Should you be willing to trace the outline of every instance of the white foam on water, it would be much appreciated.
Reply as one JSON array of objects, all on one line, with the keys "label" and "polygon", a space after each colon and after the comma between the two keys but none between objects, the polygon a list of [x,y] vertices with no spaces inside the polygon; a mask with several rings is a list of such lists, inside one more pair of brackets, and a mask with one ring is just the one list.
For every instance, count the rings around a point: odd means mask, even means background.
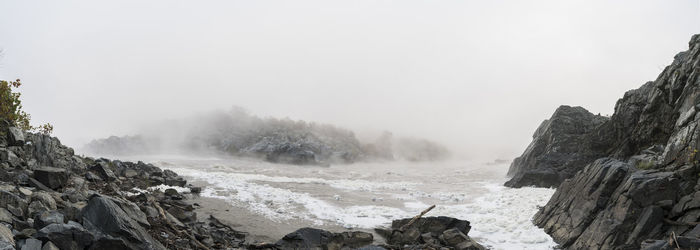
[{"label": "white foam on water", "polygon": [[[472,228],[469,235],[481,243],[492,249],[551,249],[556,245],[548,235],[534,225],[531,220],[539,206],[544,206],[553,193],[555,189],[537,188],[527,188],[513,189],[502,186],[503,180],[469,183],[473,187],[479,187],[487,191],[477,194],[472,194],[469,189],[464,190],[464,186],[456,185],[451,190],[429,191],[421,190],[421,183],[405,181],[376,181],[357,179],[328,179],[313,177],[299,177],[271,176],[253,173],[226,172],[218,168],[198,169],[170,165],[165,167],[193,180],[208,182],[207,187],[202,191],[201,196],[223,199],[235,206],[244,207],[273,221],[282,222],[286,220],[299,219],[307,220],[317,225],[333,223],[349,228],[372,228],[390,225],[392,220],[413,217],[432,203],[438,205],[428,216],[448,216],[470,221]],[[326,192],[322,195],[286,188],[287,184],[310,184],[319,185]],[[342,191],[367,197],[365,204],[349,205],[345,200],[353,197],[336,195]]]},{"label": "white foam on water", "polygon": [[487,183],[483,185],[491,191],[486,195],[476,198],[473,202],[457,205],[443,205],[436,208],[436,214],[450,216],[470,221],[472,228],[469,235],[477,239],[483,244],[488,246],[492,249],[551,249],[557,245],[543,230],[536,227],[531,220],[534,215],[538,210],[538,206],[544,206],[553,194],[555,189],[526,187],[517,189],[504,187],[499,183]]},{"label": "white foam on water", "polygon": [[[163,192],[168,189],[173,189],[177,191],[179,193],[189,193],[191,192],[190,188],[184,187],[172,186],[161,184],[161,185],[149,187],[148,190],[151,191],[158,190],[162,192]],[[136,189],[135,189],[137,191],[141,191]]]},{"label": "white foam on water", "polygon": [[[341,225],[347,228],[371,228],[375,226],[389,223],[393,220],[407,216],[406,212],[400,209],[382,206],[356,206],[342,207],[334,205],[305,193],[294,192],[290,190],[254,182],[263,180],[270,181],[275,180],[288,183],[309,183],[309,178],[262,178],[258,175],[252,174],[225,173],[217,172],[204,172],[188,169],[177,169],[180,174],[199,180],[208,182],[210,186],[204,189],[200,195],[206,197],[224,199],[236,205],[243,206],[274,221],[280,221],[294,219],[303,219],[311,221],[318,225],[331,222]],[[371,184],[364,181],[356,181],[344,180],[336,187],[343,187],[351,191],[356,191],[364,187],[368,189],[393,187],[392,185],[384,184]],[[394,188],[399,188],[406,183],[397,183]]]}]

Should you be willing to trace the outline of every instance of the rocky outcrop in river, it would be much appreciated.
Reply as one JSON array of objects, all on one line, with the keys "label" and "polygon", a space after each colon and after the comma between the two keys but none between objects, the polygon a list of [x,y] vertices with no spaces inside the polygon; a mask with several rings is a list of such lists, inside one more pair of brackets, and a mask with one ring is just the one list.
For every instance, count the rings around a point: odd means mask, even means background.
[{"label": "rocky outcrop in river", "polygon": [[140,135],[119,137],[114,136],[102,139],[94,140],[83,147],[82,151],[91,155],[110,155],[115,156],[169,153],[192,154],[202,153],[259,158],[270,162],[303,165],[324,165],[340,163],[352,163],[360,161],[387,160],[401,159],[411,161],[437,161],[449,157],[449,151],[444,147],[429,140],[413,138],[393,138],[392,134],[387,132],[371,143],[361,143],[352,131],[327,124],[310,123],[288,119],[262,118],[252,115],[239,108],[235,108],[227,112],[213,112],[186,119],[164,123],[144,132]]},{"label": "rocky outcrop in river", "polygon": [[678,54],[671,65],[665,68],[656,80],[626,93],[618,102],[612,118],[585,135],[584,141],[594,149],[590,153],[605,152],[605,157],[597,159],[560,185],[548,204],[540,210],[534,218],[534,222],[552,236],[565,249],[698,249],[700,244],[700,171],[698,151],[700,147],[700,116],[696,115],[700,107],[700,35],[695,35],[691,40],[689,50]]},{"label": "rocky outcrop in river", "polygon": [[562,181],[571,177],[589,163],[603,155],[603,153],[592,149],[587,140],[587,136],[609,119],[603,116],[595,115],[580,107],[561,106],[556,110],[551,118],[542,122],[534,134],[532,142],[521,156],[515,159],[511,165],[507,174],[513,178],[504,184],[509,187],[535,186],[540,187],[557,187]]}]

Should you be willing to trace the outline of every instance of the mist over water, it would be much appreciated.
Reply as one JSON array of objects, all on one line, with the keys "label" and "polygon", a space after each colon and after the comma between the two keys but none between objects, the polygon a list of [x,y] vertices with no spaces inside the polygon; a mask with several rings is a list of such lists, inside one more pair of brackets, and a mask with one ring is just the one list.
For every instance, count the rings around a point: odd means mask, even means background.
[{"label": "mist over water", "polygon": [[74,0],[66,1],[3,1],[0,5],[5,12],[0,18],[1,79],[22,78],[24,106],[38,124],[49,122],[55,125],[55,134],[70,146],[78,147],[98,137],[133,135],[150,124],[239,105],[258,115],[331,124],[357,131],[385,131],[437,141],[464,158],[479,159],[513,158],[525,148],[535,127],[561,104],[584,106],[594,113],[611,114],[616,100],[626,91],[654,78],[676,53],[686,48],[689,35],[700,32],[700,6],[696,0],[664,1],[653,0],[612,2],[608,1],[448,1],[437,3],[430,1],[274,1],[270,2],[250,1],[136,1],[100,2]]},{"label": "mist over water", "polygon": [[537,126],[561,105],[581,106],[595,114],[610,115],[619,97],[658,75],[678,51],[686,49],[689,36],[700,32],[700,4],[697,0],[563,1],[558,0],[432,1],[309,0],[295,1],[182,1],[164,0],[142,1],[0,1],[0,79],[22,79],[22,105],[36,124],[50,122],[63,143],[88,156],[148,162],[174,171],[204,188],[198,202],[210,204],[208,212],[224,214],[237,228],[268,239],[277,239],[294,229],[308,225],[336,231],[348,229],[368,230],[390,224],[392,220],[411,217],[433,204],[438,205],[428,216],[444,215],[471,221],[470,237],[494,249],[551,249],[557,244],[530,220],[549,199],[555,189],[502,187],[509,163],[527,147]]}]

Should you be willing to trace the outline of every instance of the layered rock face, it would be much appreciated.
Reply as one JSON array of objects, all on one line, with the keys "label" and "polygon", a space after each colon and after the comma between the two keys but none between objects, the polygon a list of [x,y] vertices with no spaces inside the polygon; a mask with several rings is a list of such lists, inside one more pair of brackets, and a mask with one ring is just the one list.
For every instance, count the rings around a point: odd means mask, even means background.
[{"label": "layered rock face", "polygon": [[534,218],[534,222],[541,227],[566,249],[669,249],[673,248],[696,249],[700,246],[700,227],[697,222],[700,218],[700,171],[698,151],[700,147],[700,116],[696,115],[700,108],[700,35],[694,35],[690,43],[690,49],[677,55],[673,63],[664,70],[656,80],[626,94],[616,105],[615,114],[607,121],[586,135],[585,141],[597,152],[604,152],[606,157],[594,161],[570,179],[563,182],[546,206],[539,211]]},{"label": "layered rock face", "polygon": [[603,152],[593,150],[588,140],[588,136],[609,119],[602,116],[595,115],[580,107],[560,106],[550,119],[543,121],[534,134],[532,142],[521,156],[515,159],[511,165],[507,174],[513,178],[504,184],[507,186],[519,188],[525,186],[550,187],[556,187],[564,180],[571,177],[588,163],[602,156]]}]

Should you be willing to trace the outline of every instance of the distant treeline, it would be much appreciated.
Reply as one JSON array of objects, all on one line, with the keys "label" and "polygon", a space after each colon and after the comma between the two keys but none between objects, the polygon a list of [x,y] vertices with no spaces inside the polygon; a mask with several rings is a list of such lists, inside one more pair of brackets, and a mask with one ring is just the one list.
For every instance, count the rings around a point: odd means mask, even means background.
[{"label": "distant treeline", "polygon": [[449,153],[446,148],[436,143],[424,139],[410,138],[394,138],[391,133],[385,132],[374,141],[363,143],[358,140],[352,131],[331,125],[287,119],[263,118],[252,115],[240,108],[234,108],[226,112],[212,112],[185,119],[167,121],[146,130],[139,135],[118,137],[114,136],[108,138],[94,140],[83,147],[83,152],[96,155],[136,155],[166,153],[212,153],[260,158],[272,162],[321,165],[336,163],[351,163],[361,161],[390,160],[429,161],[440,160],[448,157]]}]

